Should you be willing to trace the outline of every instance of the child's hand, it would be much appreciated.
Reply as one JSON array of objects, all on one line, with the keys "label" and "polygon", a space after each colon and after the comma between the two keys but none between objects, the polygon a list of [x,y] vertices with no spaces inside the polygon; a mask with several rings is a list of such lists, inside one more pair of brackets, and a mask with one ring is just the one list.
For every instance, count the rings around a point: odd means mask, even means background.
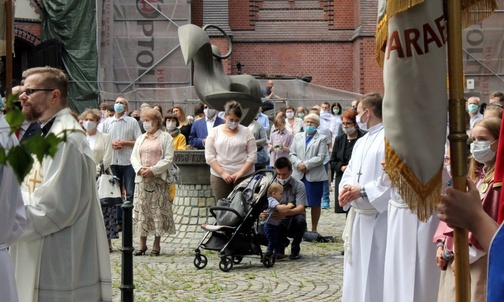
[{"label": "child's hand", "polygon": [[287,204],[291,209],[295,208],[295,205],[293,203],[289,203]]}]

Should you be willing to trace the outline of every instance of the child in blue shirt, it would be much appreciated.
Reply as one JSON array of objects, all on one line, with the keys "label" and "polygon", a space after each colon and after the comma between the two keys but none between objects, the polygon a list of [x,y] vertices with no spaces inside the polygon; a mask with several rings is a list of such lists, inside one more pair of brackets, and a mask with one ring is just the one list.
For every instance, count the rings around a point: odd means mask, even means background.
[{"label": "child in blue shirt", "polygon": [[271,264],[275,254],[279,252],[280,225],[281,219],[279,218],[274,218],[272,214],[276,212],[282,212],[287,211],[295,207],[293,203],[283,204],[279,204],[283,194],[283,187],[280,183],[273,182],[268,189],[268,216],[265,222],[264,227],[264,232],[268,241],[267,252],[263,261],[269,259]]}]

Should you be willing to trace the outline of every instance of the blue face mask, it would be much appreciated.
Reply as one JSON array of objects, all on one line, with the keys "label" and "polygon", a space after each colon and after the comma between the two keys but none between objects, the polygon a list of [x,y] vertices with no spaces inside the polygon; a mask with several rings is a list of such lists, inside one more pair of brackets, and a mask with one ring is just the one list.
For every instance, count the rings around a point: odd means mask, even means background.
[{"label": "blue face mask", "polygon": [[302,119],[304,118],[305,114],[303,113],[298,113],[298,117]]},{"label": "blue face mask", "polygon": [[471,113],[476,113],[478,109],[478,105],[474,104],[469,104],[468,107],[468,112]]},{"label": "blue face mask", "polygon": [[124,112],[124,105],[119,103],[115,103],[117,104],[114,104],[114,109],[116,113],[120,113],[119,114]]},{"label": "blue face mask", "polygon": [[339,110],[340,109],[337,108],[333,109],[333,113],[336,114],[340,113],[339,112]]},{"label": "blue face mask", "polygon": [[315,133],[317,129],[315,126],[304,126],[304,129],[307,134],[311,135]]}]

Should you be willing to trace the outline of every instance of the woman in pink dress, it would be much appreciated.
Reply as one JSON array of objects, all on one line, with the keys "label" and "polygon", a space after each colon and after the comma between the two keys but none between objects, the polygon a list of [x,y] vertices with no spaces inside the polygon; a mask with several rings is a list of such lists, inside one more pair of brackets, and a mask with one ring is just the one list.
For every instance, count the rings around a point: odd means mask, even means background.
[{"label": "woman in pink dress", "polygon": [[131,162],[136,174],[135,179],[134,208],[134,213],[135,233],[140,234],[140,247],[135,251],[134,255],[138,256],[145,255],[147,248],[147,236],[154,235],[154,241],[150,255],[157,256],[160,254],[160,239],[162,235],[175,234],[175,228],[172,209],[172,200],[169,193],[168,170],[173,161],[174,149],[173,137],[168,133],[160,129],[162,122],[161,114],[155,109],[145,108],[141,114],[141,119],[146,132],[137,139],[134,146],[131,158]]}]

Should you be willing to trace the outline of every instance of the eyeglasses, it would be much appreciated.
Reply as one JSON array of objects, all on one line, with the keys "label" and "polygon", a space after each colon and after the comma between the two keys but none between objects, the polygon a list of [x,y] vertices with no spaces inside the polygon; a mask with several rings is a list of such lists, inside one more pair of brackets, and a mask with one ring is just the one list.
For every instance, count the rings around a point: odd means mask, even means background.
[{"label": "eyeglasses", "polygon": [[31,96],[34,93],[40,91],[52,91],[56,89],[43,89],[45,88],[35,89],[37,88],[32,89],[28,88],[29,89],[25,89],[24,92],[27,96]]}]

